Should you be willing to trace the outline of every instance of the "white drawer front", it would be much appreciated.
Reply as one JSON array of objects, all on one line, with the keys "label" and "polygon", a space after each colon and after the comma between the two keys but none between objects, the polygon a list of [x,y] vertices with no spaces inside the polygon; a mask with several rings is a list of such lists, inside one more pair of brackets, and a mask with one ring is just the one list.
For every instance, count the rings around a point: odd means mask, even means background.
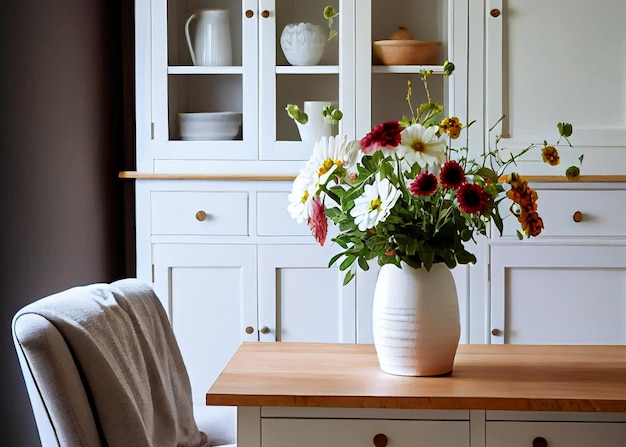
[{"label": "white drawer front", "polygon": [[572,422],[486,422],[486,447],[529,447],[535,445],[543,445],[537,441],[533,445],[533,440],[540,437],[548,441],[544,445],[557,447],[561,446],[566,447],[624,447],[626,443],[626,423]]},{"label": "white drawer front", "polygon": [[[289,203],[288,198],[289,192],[257,192],[257,234],[260,236],[311,236],[311,231],[306,223],[299,223],[294,219],[292,219],[287,209]],[[310,240],[313,241],[312,235]]]},{"label": "white drawer front", "polygon": [[[626,213],[623,208],[626,201],[626,191],[618,190],[539,190],[538,211],[544,222],[544,229],[541,236],[626,236]],[[582,220],[576,222],[574,216],[579,211]]]},{"label": "white drawer front", "polygon": [[469,421],[413,421],[391,420],[317,419],[264,419],[262,421],[262,447],[269,447],[313,447],[328,446],[355,447],[374,446],[373,438],[378,434],[384,434],[387,438],[389,447],[395,446],[428,447],[468,447],[470,440]]},{"label": "white drawer front", "polygon": [[151,215],[152,234],[165,235],[248,235],[248,194],[244,192],[172,192],[159,191],[151,193]]}]

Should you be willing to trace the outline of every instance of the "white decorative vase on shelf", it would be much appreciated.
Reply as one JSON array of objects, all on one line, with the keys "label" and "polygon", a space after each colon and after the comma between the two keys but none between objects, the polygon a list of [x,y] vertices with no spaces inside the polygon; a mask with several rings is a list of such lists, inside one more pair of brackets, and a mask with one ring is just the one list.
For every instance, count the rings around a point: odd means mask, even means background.
[{"label": "white decorative vase on shelf", "polygon": [[383,265],[379,272],[375,289],[373,311],[373,329],[374,343],[382,371],[390,374],[406,376],[434,376],[447,374],[452,371],[460,334],[460,323],[457,292],[453,276],[446,264],[437,263],[428,271],[424,268],[416,269],[402,263],[402,268],[389,264]]},{"label": "white decorative vase on shelf", "polygon": [[326,34],[321,26],[309,23],[298,23],[296,24],[289,24],[284,27],[280,37],[280,43],[284,56],[290,64],[296,66],[310,66],[318,64],[323,54],[326,42]]},{"label": "white decorative vase on shelf", "polygon": [[296,123],[300,134],[301,140],[308,145],[312,146],[322,137],[334,136],[337,135],[338,126],[330,123],[324,119],[322,112],[325,106],[332,104],[336,106],[336,101],[304,101],[304,111],[308,117],[308,122],[305,124]]}]

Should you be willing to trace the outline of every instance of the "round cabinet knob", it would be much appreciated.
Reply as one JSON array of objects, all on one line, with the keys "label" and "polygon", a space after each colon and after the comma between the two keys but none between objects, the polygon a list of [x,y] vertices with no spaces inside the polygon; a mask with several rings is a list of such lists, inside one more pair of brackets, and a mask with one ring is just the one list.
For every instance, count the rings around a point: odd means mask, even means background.
[{"label": "round cabinet knob", "polygon": [[246,9],[245,16],[248,18],[252,18],[254,16],[254,12],[252,10],[248,9],[247,11]]},{"label": "round cabinet knob", "polygon": [[499,17],[501,13],[501,11],[499,9],[495,8],[490,11],[490,15],[495,18]]},{"label": "round cabinet knob", "polygon": [[532,447],[548,447],[548,443],[546,439],[542,437],[537,437],[533,439],[532,443]]},{"label": "round cabinet knob", "polygon": [[263,10],[261,14],[263,18],[268,18],[270,16],[270,12],[267,10]]},{"label": "round cabinet knob", "polygon": [[373,441],[375,447],[386,447],[388,443],[388,439],[386,435],[385,434],[379,433],[374,436]]},{"label": "round cabinet knob", "polygon": [[501,333],[502,332],[498,329],[495,328],[491,330],[491,334],[494,336],[499,336]]},{"label": "round cabinet knob", "polygon": [[202,211],[198,211],[195,215],[196,219],[201,222],[206,220],[207,215],[206,212]]},{"label": "round cabinet knob", "polygon": [[254,332],[254,328],[252,326],[248,326],[245,328],[245,332],[248,334],[252,334]]},{"label": "round cabinet knob", "polygon": [[260,330],[261,333],[264,334],[268,334],[270,333],[270,329],[266,326],[263,326]]},{"label": "round cabinet knob", "polygon": [[572,217],[574,222],[578,223],[582,221],[583,219],[583,213],[580,211],[575,211]]}]

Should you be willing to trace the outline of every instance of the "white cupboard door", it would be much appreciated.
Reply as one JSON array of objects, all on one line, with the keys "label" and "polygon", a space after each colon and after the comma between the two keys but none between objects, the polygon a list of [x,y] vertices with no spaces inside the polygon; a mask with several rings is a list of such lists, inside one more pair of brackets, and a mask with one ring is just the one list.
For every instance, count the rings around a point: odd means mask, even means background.
[{"label": "white cupboard door", "polygon": [[[167,166],[177,160],[248,160],[257,158],[258,134],[258,59],[257,38],[258,20],[256,0],[216,0],[209,2],[165,0],[153,0],[148,11],[138,11],[138,15],[151,14],[152,61],[151,103],[137,106],[151,108],[151,140],[154,151],[151,157],[160,160],[159,166]],[[201,9],[223,9],[228,11],[228,24],[232,62],[228,65],[199,65],[193,63],[186,35],[188,29],[192,48],[200,19],[192,15]],[[241,112],[241,120],[230,124],[196,124],[199,116],[195,115],[188,132],[184,130],[179,119],[179,113],[211,113],[216,112]],[[223,131],[227,125],[230,130],[226,134],[217,135],[215,130]],[[228,48],[226,38],[220,38],[224,47]],[[214,131],[206,130],[209,125]]]},{"label": "white cupboard door", "polygon": [[[354,2],[347,0],[259,0],[259,9],[261,16],[259,20],[259,93],[260,109],[259,120],[260,150],[259,159],[264,160],[307,160],[314,149],[312,144],[302,143],[297,126],[284,109],[288,104],[296,104],[303,110],[305,101],[318,101],[331,102],[344,113],[344,117],[339,123],[339,133],[354,137],[354,52],[352,47],[354,40]],[[280,41],[283,31],[287,25],[295,25],[299,23],[310,23],[321,27],[325,43],[321,59],[314,65],[292,65],[284,54]],[[324,7],[331,4],[341,15],[334,20],[333,29],[340,31],[338,36],[331,40],[325,40],[329,31],[327,22],[323,15]]]},{"label": "white cupboard door", "polygon": [[167,310],[190,377],[194,403],[204,405],[206,392],[243,341],[256,341],[256,279],[256,250],[254,246],[243,245],[161,244],[156,244],[154,248],[155,290]]},{"label": "white cupboard door", "polygon": [[[572,422],[504,422],[486,422],[486,447],[527,447],[538,445],[561,447],[623,447],[626,443],[626,423]],[[541,437],[548,443],[539,443]]]},{"label": "white cupboard door", "polygon": [[533,244],[528,241],[519,243],[491,245],[490,250],[491,278],[491,343],[543,344],[626,344],[626,245],[599,244],[593,245],[577,245],[573,242]]},{"label": "white cupboard door", "polygon": [[384,420],[318,419],[267,419],[261,419],[262,447],[283,447],[287,446],[310,447],[328,446],[357,447],[374,446],[374,438],[377,434],[386,436],[389,446],[406,447],[468,447],[470,434],[468,421],[418,421]]},{"label": "white cupboard door", "polygon": [[335,253],[334,248],[323,248],[313,244],[307,245],[264,245],[258,247],[259,313],[260,341],[312,342],[335,342],[354,343],[356,339],[355,318],[355,290],[354,281],[343,287],[344,273],[335,266],[327,268],[331,256]]},{"label": "white cupboard door", "polygon": [[[622,174],[626,145],[626,66],[623,62],[626,57],[626,34],[623,30],[623,22],[626,15],[626,3],[622,0],[601,0],[593,2],[586,0],[488,0],[482,18],[486,26],[486,129],[492,126],[504,115],[503,120],[490,135],[492,149],[497,135],[503,135],[498,147],[517,150],[531,143],[541,144],[545,140],[558,139],[556,123],[563,121],[572,123],[575,130],[571,140],[576,150],[563,147],[561,153],[562,176],[569,165],[578,165],[577,157],[583,152],[585,157],[582,169],[583,174]],[[528,153],[529,164],[524,164],[525,173],[554,174],[554,169],[542,162],[539,150]]]}]

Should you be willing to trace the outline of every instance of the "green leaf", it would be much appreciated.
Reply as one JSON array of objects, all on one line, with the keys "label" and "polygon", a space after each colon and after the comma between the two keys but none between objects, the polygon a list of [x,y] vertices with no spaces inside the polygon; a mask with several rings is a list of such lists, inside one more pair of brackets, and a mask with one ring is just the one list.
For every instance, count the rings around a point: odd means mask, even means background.
[{"label": "green leaf", "polygon": [[346,285],[354,278],[355,274],[350,269],[346,274],[344,278],[343,284],[344,286]]},{"label": "green leaf", "polygon": [[341,263],[339,268],[343,271],[344,270],[348,269],[354,262],[356,259],[357,258],[353,255],[347,255],[345,260]]},{"label": "green leaf", "polygon": [[303,125],[308,122],[308,116],[305,112],[300,110],[298,106],[294,104],[287,104],[285,109],[290,117],[294,120]]}]

